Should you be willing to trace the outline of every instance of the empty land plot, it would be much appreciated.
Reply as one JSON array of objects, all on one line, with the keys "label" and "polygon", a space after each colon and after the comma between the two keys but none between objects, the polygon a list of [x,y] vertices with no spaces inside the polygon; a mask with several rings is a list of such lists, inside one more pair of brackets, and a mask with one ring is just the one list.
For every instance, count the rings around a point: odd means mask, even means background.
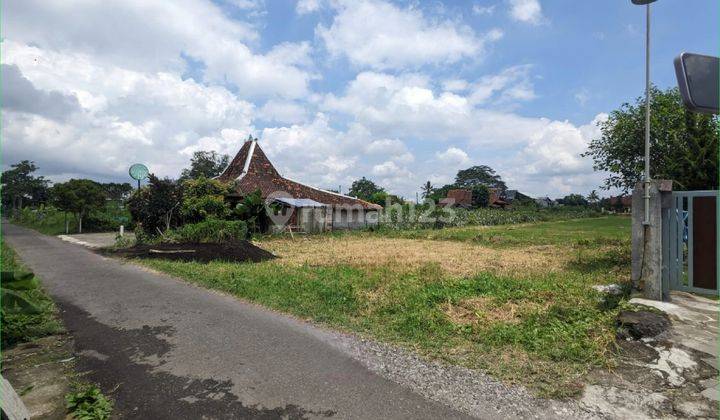
[{"label": "empty land plot", "polygon": [[143,261],[148,266],[184,278],[189,281],[337,328],[362,334],[410,348],[432,358],[483,370],[507,381],[523,383],[543,395],[562,396],[575,394],[582,389],[583,374],[593,367],[613,365],[614,322],[617,302],[605,303],[592,286],[611,282],[626,284],[629,280],[629,219],[623,216],[510,226],[453,228],[444,230],[375,232],[321,235],[298,238],[265,238],[258,244],[280,258],[259,263]]}]

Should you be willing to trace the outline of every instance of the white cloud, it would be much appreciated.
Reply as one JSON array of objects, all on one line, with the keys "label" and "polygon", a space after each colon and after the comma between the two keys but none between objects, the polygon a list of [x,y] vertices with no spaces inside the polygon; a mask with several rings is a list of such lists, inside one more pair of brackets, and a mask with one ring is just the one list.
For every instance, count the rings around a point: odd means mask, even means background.
[{"label": "white cloud", "polygon": [[94,61],[138,71],[182,73],[188,66],[183,56],[203,63],[205,80],[214,83],[229,83],[236,86],[243,96],[272,96],[299,97],[308,94],[308,82],[312,76],[302,67],[307,64],[306,53],[307,46],[297,45],[300,53],[290,53],[289,49],[266,55],[253,52],[249,45],[257,42],[258,34],[252,25],[228,18],[213,2],[198,0],[181,0],[170,2],[151,0],[135,2],[131,1],[111,0],[100,2],[83,2],[82,7],[60,0],[28,0],[4,4],[2,19],[6,38],[50,50],[86,54],[93,57]]},{"label": "white cloud", "polygon": [[476,58],[482,56],[486,42],[496,41],[502,36],[502,32],[496,29],[483,36],[477,36],[470,27],[453,21],[432,21],[427,19],[420,10],[413,8],[400,8],[390,3],[378,0],[366,1],[341,1],[336,3],[337,13],[330,27],[318,26],[316,32],[323,41],[327,50],[334,56],[344,56],[355,65],[377,69],[416,67],[428,64],[453,63],[465,58]]},{"label": "white cloud", "polygon": [[252,125],[253,105],[238,98],[226,89],[218,86],[205,86],[170,73],[145,73],[97,63],[85,54],[58,53],[5,40],[2,44],[5,63],[16,66],[37,89],[47,91],[54,90],[79,99],[79,109],[62,121],[53,121],[40,112],[19,109],[3,111],[3,151],[7,163],[29,158],[36,161],[46,174],[80,173],[105,177],[124,177],[130,163],[144,162],[158,175],[176,177],[182,167],[187,166],[187,158],[179,151],[197,149],[199,144],[222,153],[234,153],[238,148],[237,137],[229,137],[227,129],[238,130],[245,137],[254,130]]},{"label": "white cloud", "polygon": [[323,0],[299,0],[296,5],[296,12],[300,15],[311,13],[318,11],[322,6]]},{"label": "white cloud", "polygon": [[[472,98],[449,92],[436,92],[432,90],[428,77],[417,74],[405,74],[398,76],[372,72],[364,72],[359,74],[348,86],[344,96],[327,95],[322,105],[323,109],[350,115],[376,135],[384,137],[407,138],[438,141],[461,140],[479,144],[501,144],[507,147],[522,141],[516,133],[536,126],[538,120],[525,118],[513,114],[474,107]],[[500,94],[499,98],[511,97],[515,94]],[[495,89],[503,92],[502,87]]]},{"label": "white cloud", "polygon": [[536,96],[533,85],[530,78],[531,65],[517,65],[505,69],[497,74],[484,76],[472,85],[469,97],[470,102],[474,104],[482,104],[487,102],[493,98],[499,102],[522,101],[533,100]]},{"label": "white cloud", "polygon": [[456,147],[450,147],[443,152],[435,153],[438,160],[445,164],[456,168],[465,165],[469,163],[470,159],[466,152]]},{"label": "white cloud", "polygon": [[460,79],[451,79],[445,80],[442,84],[443,90],[451,92],[462,92],[468,88],[469,84],[466,80]]},{"label": "white cloud", "polygon": [[[530,136],[524,148],[517,154],[514,169],[506,169],[511,175],[513,182],[523,185],[532,193],[546,193],[552,196],[557,196],[572,192],[586,192],[598,186],[605,174],[593,172],[591,160],[580,155],[585,152],[590,141],[600,135],[598,124],[607,120],[607,114],[598,114],[590,123],[578,127],[566,121],[549,121],[546,125]],[[558,193],[548,192],[548,185],[552,185]]]},{"label": "white cloud", "polygon": [[485,5],[477,4],[477,3],[473,5],[472,10],[474,14],[479,15],[491,15],[495,12],[496,5]]},{"label": "white cloud", "polygon": [[544,18],[539,0],[509,0],[510,8],[510,16],[515,20],[526,23],[537,25],[543,22]]},{"label": "white cloud", "polygon": [[275,100],[268,101],[259,109],[257,114],[258,118],[268,121],[289,124],[306,122],[307,118],[307,114],[306,107],[296,102]]},{"label": "white cloud", "polygon": [[588,90],[585,88],[583,88],[575,92],[574,97],[577,102],[582,106],[583,106],[588,102],[590,98],[590,94]]},{"label": "white cloud", "polygon": [[[457,170],[471,164],[487,164],[499,171],[511,187],[523,189],[528,194],[557,196],[559,191],[571,190],[582,192],[599,186],[601,175],[593,173],[591,161],[579,155],[586,150],[588,142],[597,134],[596,122],[603,120],[601,115],[590,124],[579,127],[566,121],[524,117],[511,112],[502,112],[484,107],[490,103],[525,100],[533,95],[518,95],[528,78],[529,66],[518,66],[483,78],[469,85],[466,96],[455,93],[434,91],[427,76],[411,73],[398,76],[372,72],[361,72],[348,86],[343,96],[327,95],[322,105],[327,111],[351,116],[356,124],[365,128],[370,138],[392,138],[402,142],[413,141],[434,152],[421,158],[423,164],[413,168],[415,183],[407,188],[417,188],[417,180],[427,179],[442,183],[452,179]],[[387,160],[394,162],[394,166],[381,161],[373,169],[374,174],[388,176],[395,168],[399,174],[404,168],[398,160]],[[432,150],[448,142],[452,142],[438,150]]]}]

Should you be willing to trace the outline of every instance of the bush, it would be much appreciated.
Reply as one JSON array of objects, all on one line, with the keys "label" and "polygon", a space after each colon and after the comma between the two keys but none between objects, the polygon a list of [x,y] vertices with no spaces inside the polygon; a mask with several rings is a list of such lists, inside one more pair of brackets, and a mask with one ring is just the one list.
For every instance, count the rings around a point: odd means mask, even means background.
[{"label": "bush", "polygon": [[0,240],[1,249],[0,264],[2,272],[2,307],[0,311],[0,327],[2,331],[2,347],[12,346],[17,343],[30,341],[37,338],[61,332],[62,327],[55,316],[55,308],[53,302],[41,288],[36,279],[20,264],[14,251]]},{"label": "bush", "polygon": [[177,183],[169,179],[160,179],[150,173],[148,185],[136,190],[128,200],[127,206],[134,222],[141,225],[145,233],[149,235],[154,236],[179,224],[179,212],[178,208],[182,202],[182,187]]},{"label": "bush", "polygon": [[210,217],[219,218],[226,218],[230,212],[230,208],[225,201],[225,196],[229,194],[231,190],[229,186],[217,180],[203,177],[197,179],[183,181],[183,194],[181,212],[185,222],[193,223],[202,221]]},{"label": "bush", "polygon": [[199,242],[222,243],[242,240],[247,238],[248,233],[247,224],[243,221],[233,221],[210,218],[204,221],[196,223],[183,225],[183,226],[174,230],[168,237],[171,240],[179,242],[190,242],[192,243]]},{"label": "bush", "polygon": [[80,420],[102,420],[109,419],[113,409],[112,401],[102,394],[101,390],[97,386],[90,384],[75,384],[73,392],[66,395],[66,405],[68,412],[72,418]]}]

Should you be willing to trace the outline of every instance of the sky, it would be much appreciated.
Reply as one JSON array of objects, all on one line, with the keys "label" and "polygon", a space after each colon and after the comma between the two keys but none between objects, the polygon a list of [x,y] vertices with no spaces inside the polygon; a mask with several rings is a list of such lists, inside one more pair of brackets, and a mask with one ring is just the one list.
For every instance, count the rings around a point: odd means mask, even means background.
[{"label": "sky", "polygon": [[[532,196],[557,197],[599,189],[605,174],[593,171],[591,159],[581,156],[609,113],[644,93],[645,9],[625,0],[482,0],[472,1],[298,0],[103,0],[13,0],[2,2],[0,54],[2,65],[2,168],[24,159],[36,161],[41,173],[56,182],[79,176],[102,181],[130,182],[127,170],[132,163],[143,162],[158,176],[176,178],[196,150],[212,150],[233,156],[252,134],[283,176],[324,188],[347,190],[354,179],[365,176],[391,192],[412,200],[426,180],[437,186],[452,182],[457,171],[473,165],[490,165],[510,186]],[[720,5],[716,0],[660,0],[652,5],[652,81],[662,88],[677,86],[672,61],[682,51],[718,55]]]}]

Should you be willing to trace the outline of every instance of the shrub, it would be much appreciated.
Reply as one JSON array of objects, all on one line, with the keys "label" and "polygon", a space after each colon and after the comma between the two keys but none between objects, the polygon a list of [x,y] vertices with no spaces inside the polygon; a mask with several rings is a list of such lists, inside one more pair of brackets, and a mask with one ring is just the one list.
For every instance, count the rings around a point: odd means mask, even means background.
[{"label": "shrub", "polygon": [[26,342],[36,338],[57,333],[63,329],[55,317],[54,306],[50,298],[44,293],[36,279],[21,265],[12,249],[0,241],[2,249],[0,257],[0,266],[2,270],[2,280],[0,290],[2,294],[2,304],[0,308],[0,325],[2,332],[2,347],[10,346],[20,342]]},{"label": "shrub", "polygon": [[230,186],[215,179],[210,179],[202,177],[197,179],[183,181],[183,195],[181,213],[185,222],[196,223],[210,217],[219,218],[226,218],[230,212],[229,206],[225,201],[225,196],[230,193]]},{"label": "shrub", "polygon": [[146,234],[154,236],[179,224],[178,209],[182,201],[182,187],[177,183],[169,179],[160,179],[151,174],[148,185],[134,192],[128,200],[127,206],[134,222],[141,224],[143,229]]},{"label": "shrub", "polygon": [[109,419],[113,409],[113,403],[106,397],[105,397],[97,386],[90,384],[74,384],[74,391],[65,396],[67,409],[72,418],[80,420],[102,420]]},{"label": "shrub", "polygon": [[248,231],[247,224],[243,221],[237,221],[223,220],[212,218],[206,220],[198,223],[186,224],[181,227],[174,230],[168,237],[172,240],[180,242],[199,242],[222,243],[242,240],[247,238]]}]

